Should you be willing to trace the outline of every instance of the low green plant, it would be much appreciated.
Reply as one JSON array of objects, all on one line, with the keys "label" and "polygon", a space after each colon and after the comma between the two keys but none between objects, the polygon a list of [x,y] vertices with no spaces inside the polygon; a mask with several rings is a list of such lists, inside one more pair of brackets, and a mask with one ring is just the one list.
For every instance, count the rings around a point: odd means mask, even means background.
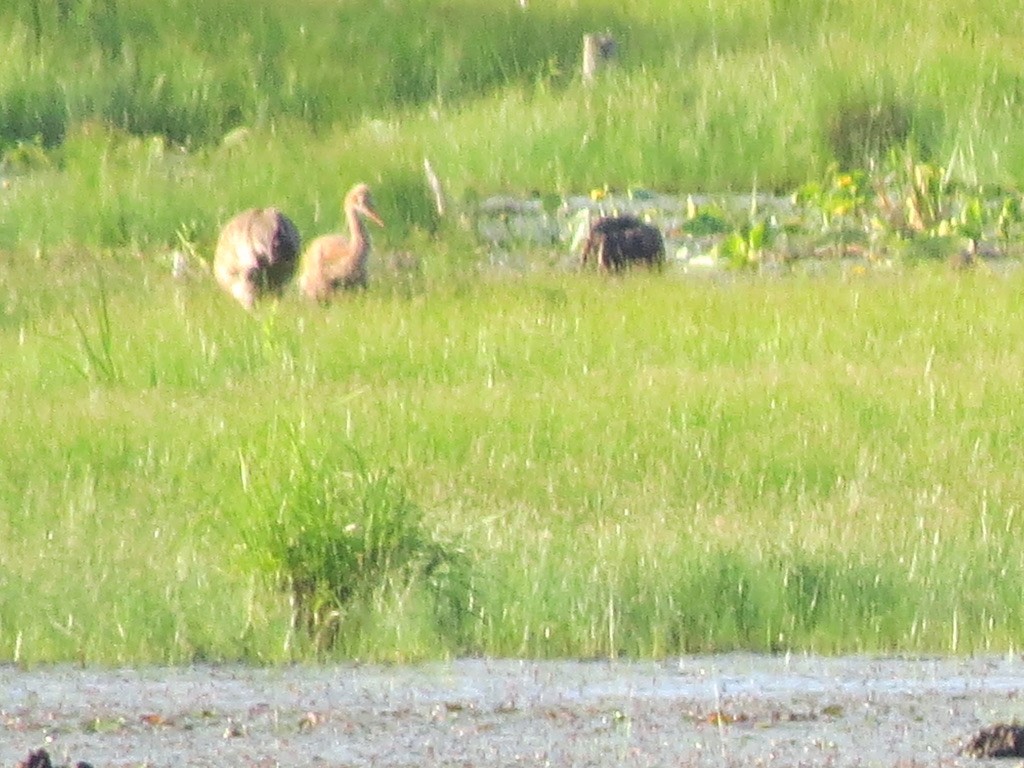
[{"label": "low green plant", "polygon": [[717,248],[717,253],[731,266],[735,268],[755,268],[761,265],[767,248],[769,248],[774,237],[774,228],[770,219],[766,217],[759,217],[743,224],[725,236]]},{"label": "low green plant", "polygon": [[715,247],[715,253],[730,266],[739,269],[760,267],[774,243],[779,230],[775,217],[771,214],[760,211],[755,190],[752,194],[747,218],[724,236]]},{"label": "low green plant", "polygon": [[838,163],[831,163],[822,179],[807,182],[799,187],[793,195],[794,203],[813,209],[820,215],[820,223],[823,231],[828,232],[845,225],[851,221],[860,224],[859,219],[868,201],[868,196],[865,190],[868,175],[865,170],[842,171]]},{"label": "low green plant", "polygon": [[1024,207],[1022,207],[1022,195],[1018,192],[1002,192],[999,207],[999,211],[995,219],[994,229],[998,241],[1004,249],[1007,249],[1013,239],[1018,236],[1021,225],[1024,221]]},{"label": "low green plant", "polygon": [[680,227],[682,231],[694,237],[704,237],[724,234],[730,231],[730,218],[720,205],[713,203],[698,205],[692,195],[688,195],[685,208],[685,217]]},{"label": "low green plant", "polygon": [[835,256],[844,256],[851,250],[862,247],[867,238],[870,195],[870,176],[864,169],[842,170],[838,163],[831,163],[821,179],[809,181],[797,188],[792,197],[794,203],[802,209],[812,211],[815,219],[808,228],[812,237]]},{"label": "low green plant", "polygon": [[878,209],[886,224],[895,234],[907,237],[935,232],[940,224],[952,215],[955,179],[950,169],[933,163],[919,160],[910,149],[891,152],[882,172],[874,180]]},{"label": "low green plant", "polygon": [[19,140],[11,147],[5,150],[0,158],[0,169],[17,173],[23,173],[40,170],[44,170],[52,167],[52,161],[45,148],[41,136],[37,135],[30,140]]}]

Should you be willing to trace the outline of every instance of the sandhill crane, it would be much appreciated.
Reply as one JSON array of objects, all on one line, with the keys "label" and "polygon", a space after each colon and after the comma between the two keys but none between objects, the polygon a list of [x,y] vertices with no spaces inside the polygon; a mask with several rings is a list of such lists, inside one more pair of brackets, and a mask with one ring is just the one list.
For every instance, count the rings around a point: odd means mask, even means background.
[{"label": "sandhill crane", "polygon": [[301,248],[300,236],[293,222],[276,207],[250,209],[235,215],[221,230],[214,258],[214,272],[218,283],[247,309],[251,310],[259,299],[266,295],[279,295],[295,273]]},{"label": "sandhill crane", "polygon": [[589,234],[584,243],[581,258],[581,266],[585,265],[593,253],[599,268],[609,272],[617,272],[636,264],[642,264],[653,267],[660,267],[665,261],[665,246],[660,230],[632,215],[600,217],[591,225]]},{"label": "sandhill crane", "polygon": [[338,289],[364,288],[368,285],[367,264],[370,247],[369,237],[362,216],[368,218],[383,228],[384,223],[375,209],[369,187],[362,183],[354,186],[346,195],[343,206],[350,235],[330,234],[316,238],[309,246],[303,258],[299,287],[307,297],[326,303]]}]

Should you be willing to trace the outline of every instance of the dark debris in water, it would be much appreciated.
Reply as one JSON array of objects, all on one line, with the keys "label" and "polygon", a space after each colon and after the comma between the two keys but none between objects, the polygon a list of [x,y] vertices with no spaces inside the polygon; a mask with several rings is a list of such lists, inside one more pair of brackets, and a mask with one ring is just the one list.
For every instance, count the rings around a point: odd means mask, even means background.
[{"label": "dark debris in water", "polygon": [[961,754],[972,757],[981,758],[1024,757],[1024,725],[999,723],[982,729],[968,740],[960,749]]},{"label": "dark debris in water", "polygon": [[[17,768],[66,768],[63,766],[54,766],[48,753],[45,749],[40,749],[35,751],[30,752],[27,758],[23,761],[19,762]],[[80,761],[75,764],[75,768],[92,768],[91,764]]]},{"label": "dark debris in water", "polygon": [[843,716],[844,710],[842,706],[834,704],[828,704],[819,711],[773,710],[767,713],[727,712],[720,709],[715,709],[709,712],[691,712],[690,716],[697,725],[711,725],[716,726],[749,724],[763,727],[778,724],[804,722],[814,722],[824,719],[833,720]]}]

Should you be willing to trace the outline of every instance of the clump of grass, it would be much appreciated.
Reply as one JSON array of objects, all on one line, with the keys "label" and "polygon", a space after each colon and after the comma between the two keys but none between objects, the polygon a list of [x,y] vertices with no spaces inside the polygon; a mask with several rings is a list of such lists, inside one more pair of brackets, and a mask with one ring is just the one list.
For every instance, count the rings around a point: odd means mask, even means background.
[{"label": "clump of grass", "polygon": [[255,481],[256,467],[243,458],[242,473],[250,504],[241,533],[249,560],[288,594],[292,615],[292,630],[302,633],[320,653],[334,649],[345,631],[359,632],[368,607],[373,613],[397,594],[415,590],[432,605],[433,629],[449,644],[459,647],[472,600],[468,558],[463,551],[432,536],[423,523],[423,514],[393,470],[370,469],[354,450],[347,451],[348,465],[335,465],[294,443],[289,471],[275,477]]},{"label": "clump of grass", "polygon": [[392,210],[401,218],[397,220],[392,219],[387,222],[390,229],[404,235],[417,230],[432,235],[437,233],[441,225],[441,216],[431,195],[425,174],[414,169],[396,169],[390,173],[380,186],[380,190],[375,196],[382,210]]},{"label": "clump of grass", "polygon": [[829,114],[825,133],[830,150],[842,167],[849,168],[866,166],[884,157],[891,149],[904,146],[911,137],[912,117],[910,106],[897,99],[887,98],[874,99],[856,98],[839,103]]},{"label": "clump of grass", "polygon": [[61,356],[84,380],[94,383],[115,383],[121,380],[121,372],[113,354],[114,338],[105,283],[101,273],[98,278],[98,291],[94,310],[95,322],[95,329],[91,330],[80,316],[72,310],[71,315],[77,332],[78,346],[78,355],[61,351]]}]

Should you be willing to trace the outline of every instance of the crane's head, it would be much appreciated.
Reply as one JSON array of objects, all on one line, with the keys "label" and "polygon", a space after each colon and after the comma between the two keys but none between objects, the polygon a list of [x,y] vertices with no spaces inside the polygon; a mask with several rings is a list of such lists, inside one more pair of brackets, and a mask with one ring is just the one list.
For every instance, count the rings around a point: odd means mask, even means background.
[{"label": "crane's head", "polygon": [[359,183],[352,188],[346,196],[344,206],[345,210],[352,210],[366,217],[383,228],[384,223],[375,208],[369,186],[364,183]]}]

